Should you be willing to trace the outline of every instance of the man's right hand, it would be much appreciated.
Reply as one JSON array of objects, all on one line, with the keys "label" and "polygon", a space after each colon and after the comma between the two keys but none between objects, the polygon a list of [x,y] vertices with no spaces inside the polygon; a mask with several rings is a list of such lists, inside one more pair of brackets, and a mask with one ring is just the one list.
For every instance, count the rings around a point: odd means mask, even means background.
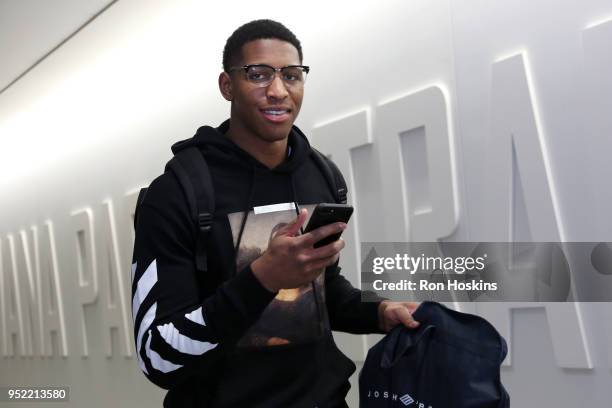
[{"label": "man's right hand", "polygon": [[270,243],[267,249],[259,258],[252,262],[251,267],[253,273],[264,287],[272,292],[276,292],[281,289],[295,288],[313,281],[326,267],[335,263],[339,257],[339,253],[344,247],[344,241],[340,239],[327,245],[317,248],[312,247],[316,242],[330,235],[343,231],[346,227],[346,223],[334,223],[323,226],[303,235],[298,234],[308,215],[307,210],[303,208],[293,223],[287,225],[280,229]]}]

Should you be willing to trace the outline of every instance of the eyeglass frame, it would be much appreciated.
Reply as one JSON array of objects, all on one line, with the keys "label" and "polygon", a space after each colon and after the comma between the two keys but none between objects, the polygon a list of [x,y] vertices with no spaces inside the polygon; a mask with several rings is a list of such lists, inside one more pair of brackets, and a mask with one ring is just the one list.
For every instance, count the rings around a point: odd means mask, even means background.
[{"label": "eyeglass frame", "polygon": [[[310,66],[302,65],[289,65],[278,68],[273,67],[267,64],[249,64],[241,66],[230,67],[227,72],[230,73],[237,70],[244,70],[245,75],[248,74],[248,70],[252,67],[266,67],[274,70],[274,76],[276,76],[276,73],[282,73],[282,70],[288,68],[301,68],[306,75],[307,76],[310,70]],[[247,78],[247,82],[251,83],[257,86],[262,87],[268,86],[274,81],[273,77],[270,82],[258,84],[251,81]],[[281,80],[285,85],[289,85],[284,81],[281,76]],[[301,84],[305,83],[305,77]]]}]

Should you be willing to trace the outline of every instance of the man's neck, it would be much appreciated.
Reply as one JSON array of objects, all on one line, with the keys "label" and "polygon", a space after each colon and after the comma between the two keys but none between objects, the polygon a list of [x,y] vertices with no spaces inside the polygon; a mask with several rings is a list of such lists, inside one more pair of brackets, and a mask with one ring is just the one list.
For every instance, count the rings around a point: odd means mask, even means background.
[{"label": "man's neck", "polygon": [[229,127],[225,135],[227,137],[265,166],[271,169],[276,167],[284,161],[287,155],[287,137],[281,140],[269,142],[257,137],[245,129],[240,129],[233,127],[231,121]]}]

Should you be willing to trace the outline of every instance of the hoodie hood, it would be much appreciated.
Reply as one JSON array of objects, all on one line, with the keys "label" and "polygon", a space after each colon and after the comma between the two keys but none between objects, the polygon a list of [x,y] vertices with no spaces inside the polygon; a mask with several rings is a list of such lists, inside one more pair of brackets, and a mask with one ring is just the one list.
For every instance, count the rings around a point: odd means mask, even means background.
[{"label": "hoodie hood", "polygon": [[188,147],[195,146],[201,149],[208,159],[219,160],[249,169],[259,168],[258,169],[281,173],[292,173],[306,160],[311,152],[310,144],[304,134],[297,126],[293,125],[288,138],[288,144],[290,153],[285,161],[273,169],[269,169],[240,147],[224,135],[229,128],[229,118],[216,128],[209,126],[203,126],[199,128],[194,136],[188,139],[177,142],[172,146],[172,152],[175,154],[179,151]]}]

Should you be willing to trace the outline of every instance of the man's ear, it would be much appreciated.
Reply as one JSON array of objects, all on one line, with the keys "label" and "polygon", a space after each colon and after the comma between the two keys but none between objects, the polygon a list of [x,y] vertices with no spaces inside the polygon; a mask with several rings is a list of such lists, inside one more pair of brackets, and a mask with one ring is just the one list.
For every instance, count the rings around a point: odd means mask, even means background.
[{"label": "man's ear", "polygon": [[221,72],[219,76],[218,82],[220,91],[223,97],[228,101],[232,101],[233,99],[232,86],[232,82],[229,74],[225,72]]}]

